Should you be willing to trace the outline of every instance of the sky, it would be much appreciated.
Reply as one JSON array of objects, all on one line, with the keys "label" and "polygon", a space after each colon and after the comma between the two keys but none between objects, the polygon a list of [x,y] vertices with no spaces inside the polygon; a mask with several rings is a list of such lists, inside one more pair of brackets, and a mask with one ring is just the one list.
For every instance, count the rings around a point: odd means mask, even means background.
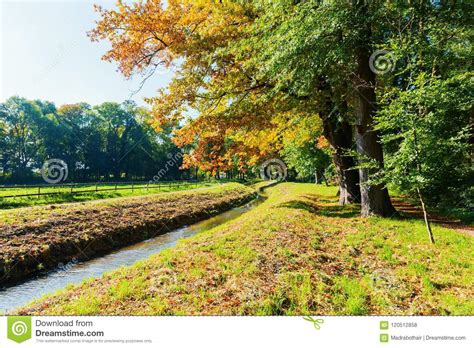
[{"label": "sky", "polygon": [[[93,28],[98,16],[93,9],[93,4],[99,4],[106,8],[114,7],[115,1],[94,0],[96,1],[82,0],[43,1],[0,0],[0,26],[1,30],[0,41],[0,103],[15,94],[28,99],[39,99],[51,101],[58,105],[81,102],[86,102],[94,106],[106,101],[121,102],[128,99],[139,87],[143,77],[138,76],[127,81],[117,70],[117,64],[100,60],[110,46],[107,42],[91,42],[86,33]],[[172,78],[172,72],[164,68],[147,81],[141,91],[131,97],[140,105],[146,105],[142,98],[156,95],[157,89],[166,86]]]}]

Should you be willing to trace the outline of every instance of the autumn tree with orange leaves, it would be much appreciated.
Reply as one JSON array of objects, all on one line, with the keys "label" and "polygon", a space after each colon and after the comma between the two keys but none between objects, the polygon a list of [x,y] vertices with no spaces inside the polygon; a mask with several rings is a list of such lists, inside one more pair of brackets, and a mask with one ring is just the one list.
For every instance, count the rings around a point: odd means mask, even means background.
[{"label": "autumn tree with orange leaves", "polygon": [[[169,0],[165,7],[159,0],[149,0],[128,5],[119,1],[116,8],[108,10],[96,7],[101,18],[90,35],[93,40],[108,40],[113,47],[103,56],[106,60],[118,62],[120,71],[127,77],[142,73],[145,80],[160,66],[178,65],[178,70],[170,85],[148,100],[152,106],[157,128],[166,123],[179,124],[175,133],[175,141],[179,146],[192,148],[185,159],[186,166],[197,166],[214,172],[236,166],[243,170],[263,159],[280,154],[285,140],[301,125],[298,119],[316,115],[321,119],[321,131],[333,149],[333,158],[338,174],[341,204],[361,201],[362,215],[392,216],[394,212],[385,182],[374,180],[384,169],[384,156],[380,131],[376,126],[376,116],[382,106],[380,94],[391,94],[390,88],[404,88],[409,85],[409,72],[416,74],[424,69],[423,63],[414,66],[408,60],[396,79],[391,70],[383,77],[374,66],[371,53],[388,42],[399,54],[411,54],[415,62],[421,50],[437,50],[436,42],[427,38],[440,36],[439,44],[447,45],[450,41],[444,41],[450,25],[455,29],[464,23],[463,11],[448,4],[425,4],[355,1],[284,1],[257,0],[253,1]],[[444,23],[432,31],[412,30],[413,22],[424,28],[426,18],[430,18],[430,23]],[[450,60],[438,54],[431,68],[433,72],[439,71],[439,61],[449,65]],[[403,22],[407,33],[395,29]],[[410,40],[426,44],[405,46]]]},{"label": "autumn tree with orange leaves", "polygon": [[[214,174],[220,170],[225,171],[235,166],[244,172],[262,159],[277,156],[283,145],[283,140],[295,132],[298,125],[298,118],[314,114],[321,103],[305,96],[293,95],[287,91],[277,91],[267,78],[258,79],[259,68],[252,59],[254,47],[243,48],[238,45],[253,37],[252,28],[261,10],[253,6],[231,2],[219,3],[211,1],[170,1],[165,9],[158,1],[148,1],[143,4],[130,5],[119,3],[116,10],[106,10],[96,7],[102,18],[90,35],[93,40],[108,39],[112,44],[112,49],[104,55],[104,59],[118,62],[120,71],[127,77],[137,73],[147,78],[160,66],[168,67],[175,62],[179,62],[179,72],[167,88],[159,91],[158,96],[148,99],[153,108],[157,128],[164,123],[186,122],[184,126],[176,131],[175,142],[182,147],[192,146],[192,150],[184,156],[184,165],[188,167],[199,167]],[[343,150],[337,143],[341,137],[332,137],[336,163],[339,169],[341,188],[341,203],[348,203],[357,200],[357,177],[345,173],[354,164],[350,157],[343,155]],[[337,122],[326,121],[325,132],[339,132]],[[198,110],[199,118],[187,117],[189,110]]]}]

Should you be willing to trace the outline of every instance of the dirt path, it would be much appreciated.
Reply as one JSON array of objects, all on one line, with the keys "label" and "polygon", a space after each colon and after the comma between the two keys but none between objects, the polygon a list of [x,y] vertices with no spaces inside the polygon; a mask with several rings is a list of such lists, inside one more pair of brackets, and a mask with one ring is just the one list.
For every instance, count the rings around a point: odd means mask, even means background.
[{"label": "dirt path", "polygon": [[[445,216],[430,213],[429,216],[431,222],[442,226],[448,228],[453,229],[460,232],[474,237],[474,226],[467,225],[459,220],[452,219]],[[399,199],[392,199],[392,203],[397,210],[410,217],[416,218],[423,219],[423,213],[421,208],[407,202],[403,201]]]}]

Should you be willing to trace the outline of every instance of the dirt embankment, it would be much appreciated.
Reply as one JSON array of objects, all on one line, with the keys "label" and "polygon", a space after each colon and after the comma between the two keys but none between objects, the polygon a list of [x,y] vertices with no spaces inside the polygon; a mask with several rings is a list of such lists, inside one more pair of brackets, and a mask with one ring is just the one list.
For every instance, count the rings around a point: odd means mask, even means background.
[{"label": "dirt embankment", "polygon": [[125,199],[120,199],[63,206],[49,206],[19,209],[15,212],[14,222],[0,221],[0,287],[24,280],[38,273],[57,267],[59,263],[65,263],[75,260],[81,261],[105,254],[117,248],[150,238],[165,233],[182,226],[198,222],[255,198],[255,191],[240,184],[227,184],[216,188]]}]

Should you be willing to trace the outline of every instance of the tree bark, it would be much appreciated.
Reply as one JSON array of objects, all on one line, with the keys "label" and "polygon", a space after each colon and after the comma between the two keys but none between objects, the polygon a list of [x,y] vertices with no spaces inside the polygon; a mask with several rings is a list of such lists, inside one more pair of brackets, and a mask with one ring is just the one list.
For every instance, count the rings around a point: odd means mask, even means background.
[{"label": "tree bark", "polygon": [[[378,134],[373,128],[373,118],[376,108],[375,81],[375,73],[370,69],[369,62],[370,55],[367,44],[363,43],[357,50],[357,65],[356,78],[354,82],[355,86],[355,114],[357,122],[356,131],[356,140],[357,150],[361,157],[370,160],[375,160],[381,169],[383,166],[383,153]],[[396,212],[391,202],[388,191],[383,185],[369,185],[368,181],[373,169],[365,168],[361,168],[359,171],[361,198],[361,212],[362,216],[378,215],[379,216],[391,216]]]},{"label": "tree bark", "polygon": [[417,190],[417,191],[422,208],[425,223],[429,238],[431,243],[434,244],[435,244],[434,236],[433,235],[430,222],[428,216],[428,215],[421,191],[418,187]]},{"label": "tree bark", "polygon": [[352,128],[349,123],[345,122],[337,123],[334,121],[327,118],[323,119],[324,125],[324,135],[328,140],[333,150],[333,160],[337,170],[339,185],[339,203],[342,205],[361,202],[360,201],[359,175],[357,170],[353,169],[356,164],[354,158],[347,153],[347,152],[351,150],[353,139],[352,132]]}]

